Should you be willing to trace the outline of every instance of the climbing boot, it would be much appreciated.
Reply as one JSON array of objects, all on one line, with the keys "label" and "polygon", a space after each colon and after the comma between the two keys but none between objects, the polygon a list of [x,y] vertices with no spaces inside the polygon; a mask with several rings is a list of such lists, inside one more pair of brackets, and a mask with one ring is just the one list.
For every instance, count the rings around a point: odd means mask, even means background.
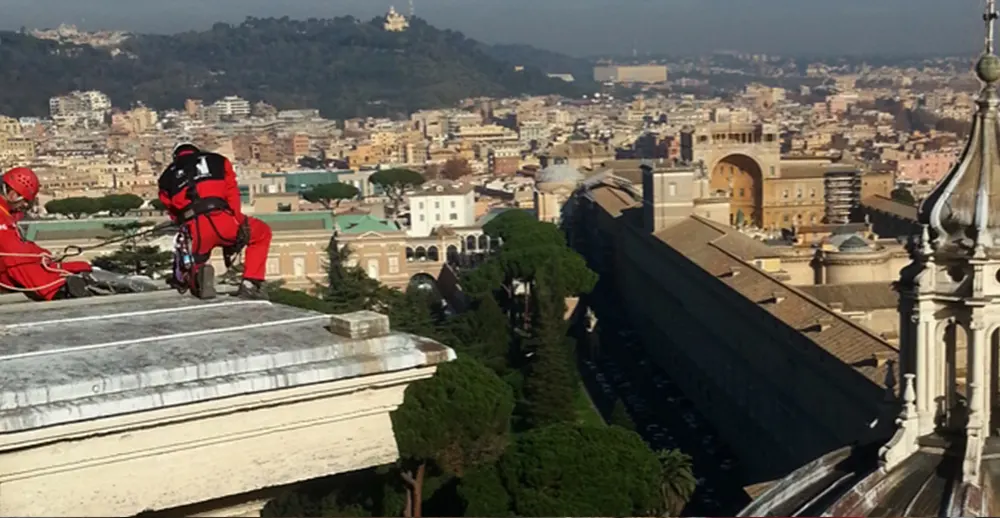
[{"label": "climbing boot", "polygon": [[261,281],[257,281],[244,279],[241,283],[238,290],[235,295],[237,297],[244,300],[269,300],[268,294],[264,288]]},{"label": "climbing boot", "polygon": [[198,269],[195,279],[193,294],[200,299],[207,300],[216,298],[215,277],[214,267],[209,264],[205,264]]}]

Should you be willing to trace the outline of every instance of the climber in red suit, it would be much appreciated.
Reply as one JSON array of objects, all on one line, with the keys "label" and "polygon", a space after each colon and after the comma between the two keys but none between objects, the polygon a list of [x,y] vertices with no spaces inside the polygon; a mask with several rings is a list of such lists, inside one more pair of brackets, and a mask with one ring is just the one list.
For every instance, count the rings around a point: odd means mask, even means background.
[{"label": "climber in red suit", "polygon": [[216,294],[214,284],[214,268],[208,262],[214,249],[221,246],[227,258],[237,254],[245,246],[243,279],[236,296],[246,299],[267,299],[262,285],[265,278],[267,257],[272,234],[269,226],[260,220],[242,215],[240,195],[235,172],[230,161],[222,155],[200,151],[194,144],[184,143],[176,146],[173,152],[173,162],[159,177],[159,198],[174,221],[185,226],[191,235],[191,251],[194,261],[190,277],[192,293],[201,298],[213,298]]},{"label": "climber in red suit", "polygon": [[0,187],[0,288],[11,291],[19,291],[36,300],[47,300],[84,297],[91,295],[86,288],[86,281],[76,274],[92,271],[90,264],[85,262],[69,262],[59,263],[52,261],[50,252],[34,243],[24,239],[17,224],[36,199],[40,188],[40,182],[32,169],[17,167],[4,173]]}]

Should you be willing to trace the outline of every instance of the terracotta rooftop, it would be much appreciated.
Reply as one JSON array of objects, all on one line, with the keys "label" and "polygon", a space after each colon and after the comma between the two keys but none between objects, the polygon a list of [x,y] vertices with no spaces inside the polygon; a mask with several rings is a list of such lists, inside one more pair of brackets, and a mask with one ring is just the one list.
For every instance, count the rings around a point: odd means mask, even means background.
[{"label": "terracotta rooftop", "polygon": [[[759,269],[749,266],[738,252],[729,250],[732,244],[744,240],[732,237],[740,234],[734,230],[721,235],[716,225],[696,216],[692,217],[658,233],[656,237],[706,271],[724,282],[737,293],[758,304],[773,316],[788,326],[799,331],[811,341],[880,386],[884,386],[888,367],[871,361],[874,356],[897,355],[897,350],[874,334],[835,312],[823,303],[784,283]],[[776,293],[783,297],[780,303],[773,303]],[[738,271],[740,275],[732,275],[732,271]]]},{"label": "terracotta rooftop", "polygon": [[845,311],[867,311],[879,309],[894,309],[898,307],[898,294],[892,287],[891,283],[883,282],[871,282],[869,283],[858,283],[806,286],[800,286],[799,289],[816,299],[828,305],[833,304],[841,304]]}]

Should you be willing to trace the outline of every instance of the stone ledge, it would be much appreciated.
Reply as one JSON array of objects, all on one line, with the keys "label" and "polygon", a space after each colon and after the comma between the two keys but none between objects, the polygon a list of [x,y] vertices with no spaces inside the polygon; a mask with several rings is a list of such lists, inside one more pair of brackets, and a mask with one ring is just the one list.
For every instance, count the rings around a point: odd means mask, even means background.
[{"label": "stone ledge", "polygon": [[[390,331],[387,316],[368,311],[335,316],[259,301],[220,300],[208,303],[177,295],[148,297],[107,297],[105,304],[94,305],[34,303],[18,311],[0,311],[0,331],[6,332],[0,353],[0,434],[21,432],[41,427],[70,423],[291,387],[428,366],[452,360],[454,351],[428,338]],[[330,333],[333,328],[350,337]]]},{"label": "stone ledge", "polygon": [[390,333],[390,322],[388,316],[372,311],[365,310],[344,314],[332,315],[330,319],[330,330],[341,336],[352,339],[364,339],[385,336]]}]

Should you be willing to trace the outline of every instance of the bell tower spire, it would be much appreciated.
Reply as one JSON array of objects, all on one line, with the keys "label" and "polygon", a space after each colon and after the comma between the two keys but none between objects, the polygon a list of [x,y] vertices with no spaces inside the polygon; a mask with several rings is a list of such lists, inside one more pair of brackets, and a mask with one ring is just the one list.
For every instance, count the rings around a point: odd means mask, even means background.
[{"label": "bell tower spire", "polygon": [[883,451],[883,461],[889,466],[918,451],[920,437],[936,434],[964,450],[962,469],[963,485],[980,488],[982,456],[986,441],[1000,435],[1000,415],[992,415],[1000,405],[1000,364],[993,358],[1000,354],[1000,165],[1000,57],[996,56],[995,28],[998,17],[996,0],[986,0],[982,19],[984,23],[984,48],[973,69],[981,85],[969,138],[956,164],[921,204],[919,211],[922,234],[911,249],[911,263],[901,270],[897,288],[899,299],[901,360],[904,374],[903,393],[905,406],[897,436]]}]

